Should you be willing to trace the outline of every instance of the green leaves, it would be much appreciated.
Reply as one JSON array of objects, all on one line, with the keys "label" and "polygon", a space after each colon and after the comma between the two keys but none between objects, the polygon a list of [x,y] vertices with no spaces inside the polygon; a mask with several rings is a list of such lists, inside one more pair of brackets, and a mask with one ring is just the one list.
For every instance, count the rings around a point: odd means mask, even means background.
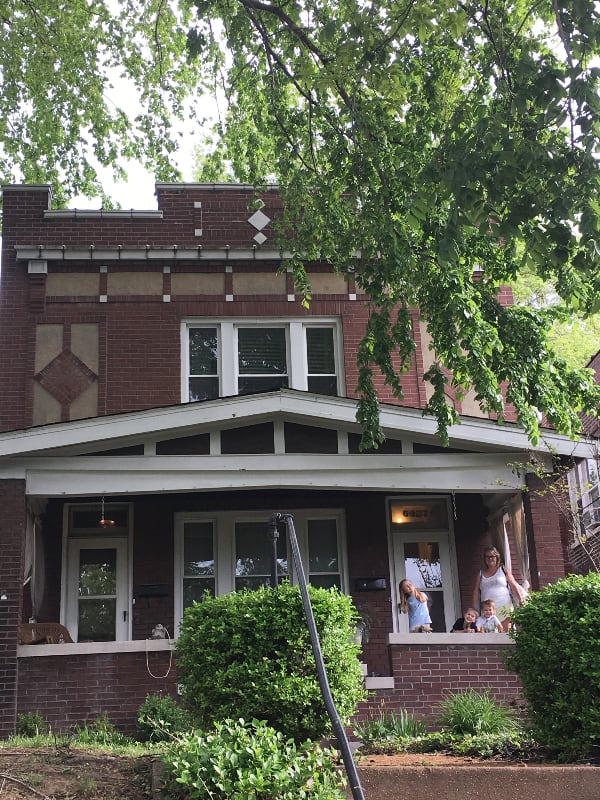
[{"label": "green leaves", "polygon": [[4,9],[0,33],[0,50],[2,66],[2,91],[0,95],[0,178],[8,184],[17,178],[31,183],[52,182],[59,203],[74,193],[99,194],[109,200],[97,176],[98,166],[113,167],[115,177],[122,177],[124,159],[140,160],[156,170],[158,179],[169,180],[177,176],[170,159],[175,146],[168,135],[173,119],[182,115],[184,97],[195,81],[187,61],[186,38],[190,11],[178,11],[174,4],[125,0],[116,5],[102,0],[36,0],[35,4],[10,4]]},{"label": "green leaves", "polygon": [[511,634],[516,646],[507,663],[519,676],[529,705],[534,734],[540,742],[555,752],[559,760],[575,760],[588,756],[600,742],[600,639],[595,634],[600,606],[600,577],[597,572],[584,576],[571,576],[530,595],[528,601],[514,612],[516,627]]},{"label": "green leaves", "polygon": [[213,22],[199,16],[197,26],[215,48],[221,44],[211,31],[215,19],[225,27],[231,69],[219,67],[221,77],[233,90],[223,138],[237,178],[260,184],[268,175],[278,179],[288,212],[281,230],[286,247],[330,261],[340,272],[355,262],[357,283],[369,296],[373,316],[359,350],[358,418],[365,430],[363,445],[371,447],[381,440],[375,379],[380,372],[398,397],[402,396],[400,376],[413,359],[414,335],[405,325],[394,327],[392,308],[419,309],[426,323],[438,366],[427,374],[434,390],[427,411],[437,417],[441,438],[457,419],[454,397],[472,387],[484,411],[502,416],[511,405],[529,436],[535,441],[543,414],[561,433],[577,434],[576,409],[596,410],[599,397],[588,374],[574,373],[549,347],[546,316],[505,312],[497,300],[501,288],[525,268],[554,283],[566,309],[588,312],[599,307],[598,70],[589,66],[599,47],[598,9],[593,2],[531,4],[518,0],[509,8],[495,1],[482,8],[442,2],[408,5],[391,0],[372,6],[349,0],[297,3],[292,11],[278,4],[214,0],[207,8]]}]

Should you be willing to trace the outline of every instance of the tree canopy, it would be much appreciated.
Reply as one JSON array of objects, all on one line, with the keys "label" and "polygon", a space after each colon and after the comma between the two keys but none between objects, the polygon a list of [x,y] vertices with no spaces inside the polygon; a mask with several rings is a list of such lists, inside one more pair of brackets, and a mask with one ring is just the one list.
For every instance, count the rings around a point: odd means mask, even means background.
[{"label": "tree canopy", "polygon": [[[179,177],[171,159],[176,144],[170,136],[173,120],[184,114],[184,98],[196,84],[198,72],[188,64],[185,43],[191,12],[160,0],[26,0],[17,0],[0,5],[0,179],[4,184],[16,181],[53,183],[58,203],[75,194],[100,195],[110,204],[110,187],[102,186],[96,172],[99,166],[113,167],[115,178],[123,177],[124,159],[141,160],[164,181]],[[133,90],[124,92],[125,84]]]},{"label": "tree canopy", "polygon": [[[280,235],[292,252],[297,284],[310,294],[303,263],[324,258],[342,273],[350,273],[370,299],[370,321],[359,351],[359,412],[366,446],[382,440],[373,375],[379,369],[398,397],[415,348],[411,310],[418,308],[428,329],[436,359],[426,376],[433,388],[427,411],[436,416],[442,440],[458,415],[447,393],[474,390],[483,410],[503,418],[508,403],[515,407],[519,422],[535,443],[542,418],[569,436],[579,431],[579,410],[596,411],[600,396],[589,372],[572,368],[552,350],[549,333],[553,320],[576,310],[584,316],[600,310],[600,201],[598,191],[598,89],[599,11],[595,0],[506,0],[417,2],[410,0],[202,0],[132,0],[43,0],[4,4],[1,22],[0,171],[5,180],[18,165],[24,181],[52,181],[64,195],[99,191],[95,163],[117,165],[124,156],[152,165],[159,179],[172,180],[170,127],[192,87],[221,86],[228,105],[205,159],[204,179],[229,174],[259,187],[275,179],[287,209]],[[500,304],[500,287],[513,284],[523,269],[554,285],[559,302],[548,307]],[[122,74],[138,88],[140,105],[131,122],[126,112],[109,101],[111,82]]]},{"label": "tree canopy", "polygon": [[[394,391],[401,397],[401,377],[415,351],[410,308],[419,308],[432,340],[436,359],[426,376],[434,388],[427,410],[437,417],[441,438],[458,416],[445,390],[467,391],[472,385],[482,409],[502,417],[510,403],[533,442],[538,439],[542,415],[561,432],[573,435],[579,430],[578,410],[598,407],[598,390],[587,371],[572,369],[551,349],[548,336],[553,318],[571,308],[590,313],[600,309],[600,204],[598,196],[598,69],[594,64],[600,43],[597,5],[591,0],[452,2],[336,0],[195,0],[198,18],[190,37],[190,49],[205,69],[220,77],[230,104],[221,125],[219,150],[237,178],[257,185],[275,178],[284,196],[288,220],[281,230],[293,230],[296,276],[302,286],[304,260],[326,258],[341,272],[351,272],[371,300],[370,323],[360,348],[359,417],[366,430],[365,444],[380,438],[372,370],[379,368]],[[498,294],[525,268],[554,284],[561,303],[548,308],[500,305]],[[216,159],[204,161],[214,171]]]}]

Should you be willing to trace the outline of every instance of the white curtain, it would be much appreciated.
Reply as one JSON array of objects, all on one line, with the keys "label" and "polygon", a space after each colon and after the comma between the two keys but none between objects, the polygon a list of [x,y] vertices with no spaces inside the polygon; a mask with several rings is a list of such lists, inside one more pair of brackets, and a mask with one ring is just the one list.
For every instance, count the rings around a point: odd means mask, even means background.
[{"label": "white curtain", "polygon": [[30,590],[32,609],[31,615],[33,620],[37,619],[42,602],[45,585],[45,564],[43,540],[39,518],[29,511],[27,519],[25,546],[25,556],[23,585],[30,584]]}]

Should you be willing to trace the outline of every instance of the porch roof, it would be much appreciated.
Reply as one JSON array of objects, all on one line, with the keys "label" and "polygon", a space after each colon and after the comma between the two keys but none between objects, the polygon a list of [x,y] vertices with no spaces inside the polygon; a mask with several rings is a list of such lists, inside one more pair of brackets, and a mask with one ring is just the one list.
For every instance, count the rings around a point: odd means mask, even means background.
[{"label": "porch roof", "polygon": [[[423,416],[419,410],[381,404],[381,424],[387,437],[402,440],[402,454],[350,454],[343,434],[361,431],[355,419],[356,401],[345,398],[329,397],[287,389],[264,394],[239,396],[46,425],[0,434],[0,478],[25,478],[29,496],[48,496],[118,494],[283,487],[294,488],[400,491],[513,492],[519,489],[523,480],[511,470],[511,464],[526,464],[533,452],[542,457],[554,454],[587,457],[592,449],[584,442],[575,442],[548,430],[540,447],[533,448],[519,427],[466,417],[450,430],[450,450],[417,455],[412,444],[438,445],[435,419]],[[274,453],[225,455],[211,446],[210,455],[158,455],[156,443],[267,422],[278,424],[289,422],[336,430],[346,444],[336,454],[290,453],[276,443]],[[138,454],[128,455],[106,452],[133,446],[140,448]]]},{"label": "porch roof", "polygon": [[[187,403],[44,425],[0,433],[0,458],[61,450],[63,455],[83,451],[92,453],[95,445],[103,449],[126,446],[151,439],[184,436],[208,430],[215,427],[234,427],[271,420],[278,415],[320,427],[338,427],[359,432],[360,428],[356,421],[356,401],[348,398],[324,396],[290,389],[283,389],[265,394],[234,396],[201,402]],[[540,445],[532,446],[523,430],[515,424],[500,424],[492,420],[461,416],[460,424],[449,428],[450,447],[478,451],[523,451],[579,457],[592,456],[592,447],[586,440],[576,441],[545,428]],[[387,404],[380,404],[381,425],[386,435],[413,437],[438,445],[435,418],[424,416],[420,410]]]}]

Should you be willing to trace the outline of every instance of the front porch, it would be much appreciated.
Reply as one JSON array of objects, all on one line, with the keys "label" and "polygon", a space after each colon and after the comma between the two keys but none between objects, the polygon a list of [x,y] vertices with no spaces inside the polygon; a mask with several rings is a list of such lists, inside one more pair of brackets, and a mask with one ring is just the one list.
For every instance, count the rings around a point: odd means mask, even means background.
[{"label": "front porch", "polygon": [[[374,693],[359,713],[382,705],[426,714],[445,692],[468,686],[487,688],[503,703],[519,700],[517,679],[504,673],[501,654],[512,644],[506,635],[469,636],[446,633],[471,600],[484,544],[494,543],[504,554],[518,580],[528,579],[535,589],[566,574],[566,544],[555,512],[547,498],[521,493],[521,482],[510,463],[527,461],[526,442],[514,427],[466,420],[448,451],[437,446],[431,422],[404,408],[385,409],[387,440],[384,453],[358,453],[353,402],[284,392],[48,426],[0,436],[0,499],[3,503],[0,587],[5,595],[0,672],[1,736],[13,732],[17,713],[40,709],[58,731],[106,712],[121,729],[131,731],[146,693],[177,692],[176,664],[169,641],[149,638],[159,622],[174,640],[184,608],[207,591],[220,594],[266,583],[269,575],[265,525],[274,510],[293,513],[306,572],[314,586],[334,586],[351,595],[369,630],[362,644],[367,686]],[[398,582],[409,574],[431,596],[434,634],[409,636],[406,617],[398,612]],[[64,624],[74,644],[17,644],[18,626],[31,620]],[[281,578],[296,581],[284,537],[279,538],[278,564]],[[573,453],[573,444],[554,436],[551,447]]]}]

